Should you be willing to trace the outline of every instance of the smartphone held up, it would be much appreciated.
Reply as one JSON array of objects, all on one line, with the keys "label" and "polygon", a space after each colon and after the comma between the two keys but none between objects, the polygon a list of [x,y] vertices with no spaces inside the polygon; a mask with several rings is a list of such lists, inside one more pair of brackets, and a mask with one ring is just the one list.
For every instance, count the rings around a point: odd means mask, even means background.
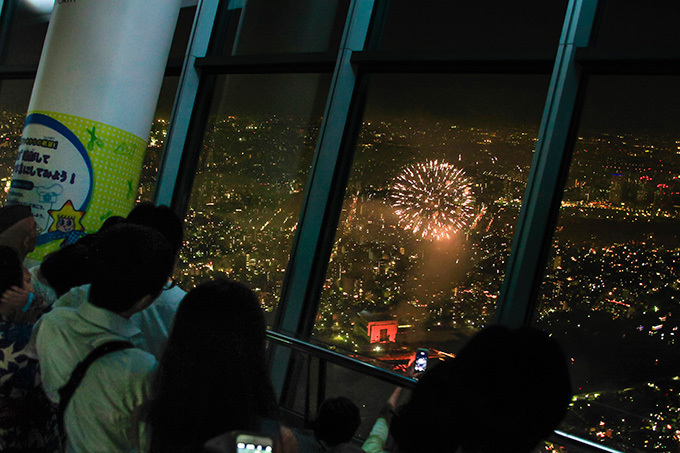
[{"label": "smartphone held up", "polygon": [[414,371],[417,373],[421,373],[426,370],[429,353],[429,350],[426,348],[418,348],[416,352],[416,356],[414,366]]}]

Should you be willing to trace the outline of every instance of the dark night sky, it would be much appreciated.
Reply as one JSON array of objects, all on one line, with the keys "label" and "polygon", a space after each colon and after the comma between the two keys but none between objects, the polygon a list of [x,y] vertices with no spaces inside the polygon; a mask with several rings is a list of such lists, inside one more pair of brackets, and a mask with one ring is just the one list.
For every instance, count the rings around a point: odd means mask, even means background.
[{"label": "dark night sky", "polygon": [[549,76],[521,75],[438,75],[375,75],[371,81],[367,110],[378,119],[409,118],[424,118],[440,119],[467,126],[488,127],[496,127],[505,125],[518,126],[539,124],[549,81]]}]

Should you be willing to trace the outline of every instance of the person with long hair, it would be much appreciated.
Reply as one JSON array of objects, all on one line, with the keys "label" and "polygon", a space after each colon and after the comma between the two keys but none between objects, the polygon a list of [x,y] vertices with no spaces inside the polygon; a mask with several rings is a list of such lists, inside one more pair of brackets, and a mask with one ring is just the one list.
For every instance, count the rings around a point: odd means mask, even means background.
[{"label": "person with long hair", "polygon": [[[187,294],[180,304],[152,389],[152,396],[147,413],[147,429],[150,434],[149,447],[150,452],[200,452],[204,443],[224,433],[235,431],[261,431],[265,421],[277,421],[278,411],[274,391],[270,381],[265,359],[266,327],[263,311],[255,294],[243,284],[225,279],[218,279],[198,286]],[[277,451],[291,452],[296,450],[295,438],[288,429],[282,427],[273,435]]]}]

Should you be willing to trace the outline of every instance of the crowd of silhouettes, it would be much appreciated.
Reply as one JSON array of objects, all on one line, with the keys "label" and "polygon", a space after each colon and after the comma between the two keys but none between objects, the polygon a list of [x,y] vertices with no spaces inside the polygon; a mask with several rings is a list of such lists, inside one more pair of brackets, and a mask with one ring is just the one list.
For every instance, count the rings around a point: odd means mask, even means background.
[{"label": "crowd of silhouettes", "polygon": [[571,397],[567,363],[559,344],[542,332],[528,327],[514,329],[494,325],[478,332],[455,356],[431,366],[418,380],[405,403],[399,406],[401,387],[394,390],[363,443],[354,437],[362,421],[360,407],[343,395],[325,399],[308,425],[284,426],[268,370],[266,322],[258,296],[244,284],[221,277],[198,285],[187,293],[175,284],[173,277],[184,238],[182,220],[169,208],[141,202],[126,217],[112,216],[98,230],[52,252],[31,267],[29,255],[36,247],[37,227],[29,207],[18,205],[0,207],[0,351],[4,353],[4,366],[0,367],[0,451],[27,452],[236,452],[244,438],[270,443],[271,451],[282,453],[416,452],[442,451],[466,453],[529,452],[561,422]]}]

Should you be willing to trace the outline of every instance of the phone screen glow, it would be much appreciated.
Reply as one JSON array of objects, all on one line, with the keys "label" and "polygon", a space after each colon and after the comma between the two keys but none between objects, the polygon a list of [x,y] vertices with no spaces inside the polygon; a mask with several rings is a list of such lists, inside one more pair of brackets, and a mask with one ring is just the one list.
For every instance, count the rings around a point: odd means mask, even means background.
[{"label": "phone screen glow", "polygon": [[246,453],[265,452],[270,453],[273,451],[271,445],[265,445],[247,442],[237,442],[237,453]]},{"label": "phone screen glow", "polygon": [[418,350],[416,355],[416,359],[414,367],[415,372],[421,372],[425,371],[427,364],[428,356],[428,352],[420,350]]}]

